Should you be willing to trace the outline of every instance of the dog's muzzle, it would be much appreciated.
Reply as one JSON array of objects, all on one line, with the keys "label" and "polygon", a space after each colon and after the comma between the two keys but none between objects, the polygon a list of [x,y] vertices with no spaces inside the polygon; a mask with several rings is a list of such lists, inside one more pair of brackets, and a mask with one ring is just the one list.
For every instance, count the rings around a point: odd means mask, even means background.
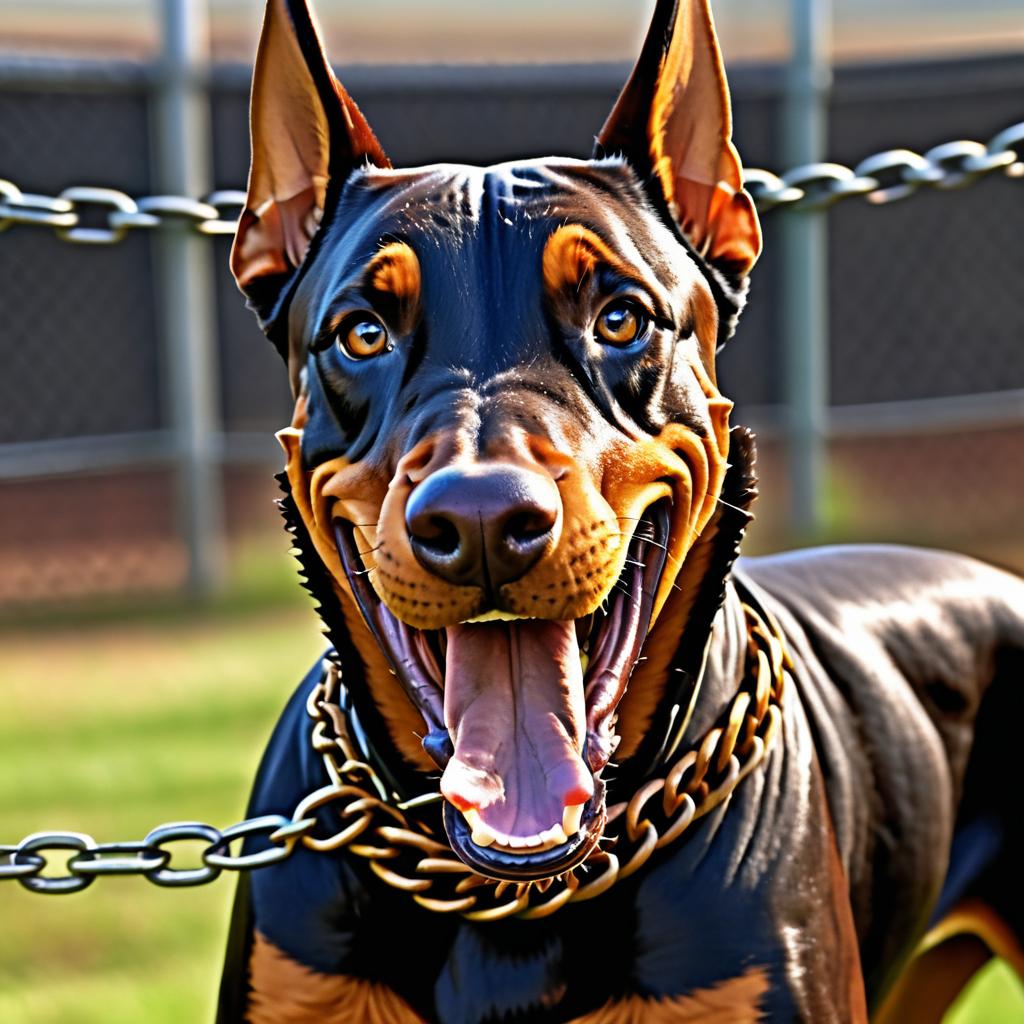
[{"label": "dog's muzzle", "polygon": [[452,848],[465,863],[481,874],[504,880],[527,881],[557,876],[582,863],[600,839],[606,823],[605,786],[600,776],[616,746],[615,715],[651,624],[654,600],[665,565],[670,521],[670,506],[664,500],[650,507],[634,528],[624,568],[601,609],[581,619],[567,622],[496,615],[435,630],[417,630],[399,621],[379,599],[367,581],[349,524],[336,524],[338,547],[350,585],[371,630],[428,727],[423,746],[442,770],[441,791],[445,798],[444,823]]}]

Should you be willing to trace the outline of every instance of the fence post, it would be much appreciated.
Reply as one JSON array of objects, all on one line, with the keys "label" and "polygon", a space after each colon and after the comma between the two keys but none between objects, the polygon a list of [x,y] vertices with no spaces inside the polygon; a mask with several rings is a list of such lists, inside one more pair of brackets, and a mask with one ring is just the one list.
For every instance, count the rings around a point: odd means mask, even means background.
[{"label": "fence post", "polygon": [[[223,566],[223,499],[217,440],[217,358],[213,284],[214,272],[210,242],[180,224],[157,232],[158,298],[164,332],[164,363],[169,380],[168,399],[177,457],[180,528],[187,547],[189,594],[198,598],[209,595],[220,583]],[[210,191],[210,128],[206,78],[209,56],[206,0],[160,0],[162,43],[156,100],[154,145],[157,188],[167,194],[198,197]]]},{"label": "fence post", "polygon": [[[825,524],[828,394],[828,242],[826,213],[792,211],[784,214],[781,225],[782,277],[782,327],[786,354],[785,365],[791,529],[799,536],[810,538],[821,532]],[[785,165],[792,166],[822,161],[827,148],[828,104],[832,80],[830,47],[831,25],[831,0],[791,0],[792,52],[786,75],[783,134]]]}]

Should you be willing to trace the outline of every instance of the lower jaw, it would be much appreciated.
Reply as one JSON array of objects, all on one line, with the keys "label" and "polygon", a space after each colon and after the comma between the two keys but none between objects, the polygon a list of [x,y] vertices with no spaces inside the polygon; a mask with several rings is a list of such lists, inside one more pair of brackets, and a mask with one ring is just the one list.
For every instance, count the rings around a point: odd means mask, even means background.
[{"label": "lower jaw", "polygon": [[446,801],[443,813],[445,827],[451,847],[465,864],[481,875],[502,881],[527,882],[552,878],[570,871],[583,863],[597,845],[606,823],[605,788],[600,779],[595,779],[595,792],[584,808],[579,831],[566,842],[543,852],[509,851],[492,846],[482,847],[472,841],[470,827],[463,814]]}]

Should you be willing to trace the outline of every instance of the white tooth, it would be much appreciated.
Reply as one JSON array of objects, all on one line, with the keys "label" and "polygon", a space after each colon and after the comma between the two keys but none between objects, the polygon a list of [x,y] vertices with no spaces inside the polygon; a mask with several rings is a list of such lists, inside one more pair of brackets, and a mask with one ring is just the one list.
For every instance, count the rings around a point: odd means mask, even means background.
[{"label": "white tooth", "polygon": [[508,622],[525,621],[529,617],[504,612],[497,610],[493,610],[485,614],[470,619],[464,620],[461,624],[480,624],[501,621]]},{"label": "white tooth", "polygon": [[521,849],[526,848],[532,844],[529,838],[514,836],[516,837],[509,837],[508,844],[512,849]]},{"label": "white tooth", "polygon": [[474,844],[481,847],[489,847],[495,843],[496,837],[492,830],[483,822],[477,809],[471,808],[462,813],[471,829],[471,837]]},{"label": "white tooth", "polygon": [[561,826],[565,836],[572,836],[577,834],[580,828],[582,815],[585,805],[580,803],[579,805],[567,806],[564,810]]}]

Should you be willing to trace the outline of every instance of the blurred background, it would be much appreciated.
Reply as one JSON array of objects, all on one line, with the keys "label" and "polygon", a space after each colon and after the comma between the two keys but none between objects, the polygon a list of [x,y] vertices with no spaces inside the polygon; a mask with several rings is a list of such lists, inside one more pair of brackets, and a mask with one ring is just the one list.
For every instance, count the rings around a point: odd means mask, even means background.
[{"label": "blurred background", "polygon": [[[248,781],[275,713],[320,646],[314,621],[295,579],[273,500],[280,457],[272,436],[291,416],[283,370],[227,274],[228,236],[204,238],[185,230],[133,231],[115,245],[74,245],[39,227],[0,221],[0,757],[0,844],[39,828],[78,828],[106,841],[142,834],[162,820],[196,818],[224,826],[243,812]],[[892,206],[848,200],[826,213],[770,212],[763,216],[766,246],[739,334],[721,358],[721,383],[760,438],[762,491],[750,552],[831,540],[886,540],[954,547],[1024,571],[1024,184],[999,172],[958,191],[925,191]],[[248,159],[246,96],[262,6],[257,0],[0,0],[0,174],[24,192],[55,196],[70,185],[116,188],[133,197],[243,189]],[[878,151],[989,138],[1024,119],[1024,20],[1018,0],[720,0],[714,6],[732,83],[736,141],[747,166],[779,171],[822,158],[852,165]],[[487,162],[524,155],[586,155],[637,50],[653,4],[650,0],[391,1],[319,0],[316,5],[335,65],[396,163]],[[168,894],[135,879],[107,881],[59,902],[0,886],[0,1021],[191,1021],[209,1018],[231,886]],[[956,1020],[1024,1020],[1024,998],[998,967]]]}]

